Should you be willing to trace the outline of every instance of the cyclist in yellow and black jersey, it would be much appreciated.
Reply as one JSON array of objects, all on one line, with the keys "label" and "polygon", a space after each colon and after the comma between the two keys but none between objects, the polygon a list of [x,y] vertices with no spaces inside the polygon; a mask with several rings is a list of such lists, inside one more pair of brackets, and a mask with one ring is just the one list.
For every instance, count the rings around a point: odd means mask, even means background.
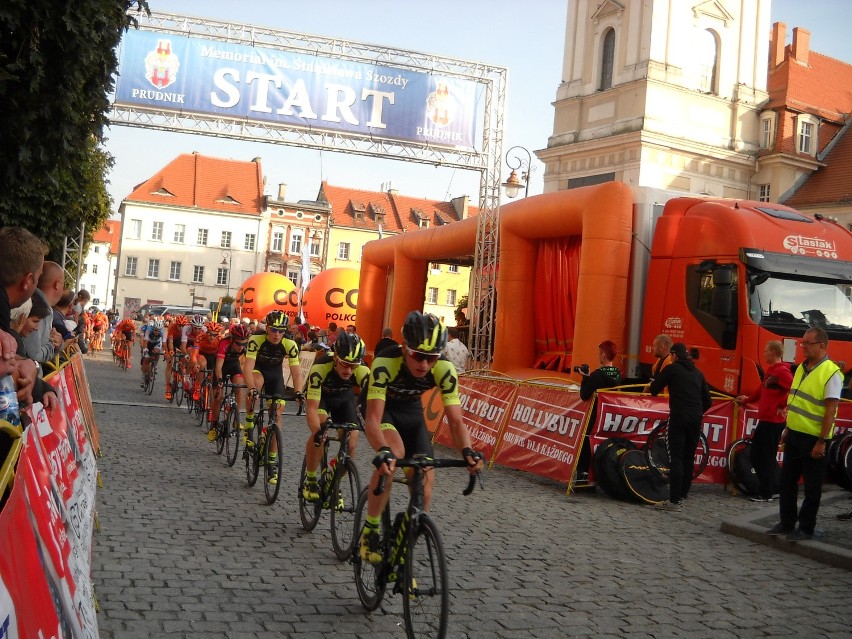
[{"label": "cyclist in yellow and black jersey", "polygon": [[[266,332],[249,337],[243,368],[244,378],[247,389],[246,412],[246,430],[253,428],[254,410],[254,399],[251,389],[263,389],[266,394],[281,396],[285,394],[283,367],[285,359],[289,365],[297,397],[304,397],[300,389],[304,387],[299,362],[299,347],[295,342],[284,336],[290,320],[284,312],[275,310],[269,313],[265,318]],[[274,418],[280,427],[284,404],[284,400],[278,400],[275,405]],[[270,449],[268,462],[276,469],[277,445],[273,439]],[[269,477],[269,483],[277,483],[278,479],[274,474]]]},{"label": "cyclist in yellow and black jersey", "polygon": [[[304,499],[312,502],[320,499],[317,472],[323,449],[314,444],[314,436],[329,415],[335,424],[358,424],[357,399],[354,391],[356,386],[360,388],[361,396],[365,396],[370,369],[361,362],[367,347],[358,335],[353,333],[342,333],[335,342],[332,354],[318,357],[309,372],[307,386],[306,417],[310,432],[306,447],[306,481],[303,490]],[[349,455],[354,456],[358,435],[358,431],[352,431],[349,442]]]},{"label": "cyclist in yellow and black jersey", "polygon": [[[482,467],[482,457],[471,448],[471,439],[463,420],[458,391],[458,378],[454,365],[439,355],[447,342],[447,330],[435,315],[412,311],[406,318],[402,331],[404,344],[384,350],[372,363],[367,395],[365,435],[377,453],[373,463],[376,467],[368,492],[368,509],[359,544],[361,559],[378,564],[382,561],[381,541],[378,531],[380,515],[388,501],[392,482],[387,482],[384,492],[377,496],[374,492],[382,475],[393,475],[396,459],[420,454],[433,456],[431,438],[424,420],[421,395],[432,388],[439,387],[454,446],[462,452],[472,475]],[[425,472],[424,506],[428,511],[434,480],[434,472]]]}]

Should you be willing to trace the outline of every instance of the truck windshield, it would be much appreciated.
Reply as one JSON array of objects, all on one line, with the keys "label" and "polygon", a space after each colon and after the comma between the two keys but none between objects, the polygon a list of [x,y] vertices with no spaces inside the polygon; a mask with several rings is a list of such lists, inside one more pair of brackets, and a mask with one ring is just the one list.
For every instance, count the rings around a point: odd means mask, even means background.
[{"label": "truck windshield", "polygon": [[852,284],[799,279],[778,274],[773,274],[763,281],[764,277],[750,278],[749,313],[752,319],[761,326],[781,336],[798,337],[809,327],[821,328],[827,332],[830,339],[852,341]]}]

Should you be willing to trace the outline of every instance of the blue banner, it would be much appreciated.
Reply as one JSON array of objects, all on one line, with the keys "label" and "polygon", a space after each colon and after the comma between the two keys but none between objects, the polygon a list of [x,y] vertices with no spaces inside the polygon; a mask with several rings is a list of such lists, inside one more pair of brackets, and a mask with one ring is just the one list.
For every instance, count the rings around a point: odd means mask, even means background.
[{"label": "blue banner", "polygon": [[432,74],[427,70],[413,70],[273,49],[226,43],[192,37],[130,29],[122,40],[115,98],[115,105],[216,115],[303,127],[307,130],[325,130],[469,149],[474,149],[478,88],[475,81]]}]

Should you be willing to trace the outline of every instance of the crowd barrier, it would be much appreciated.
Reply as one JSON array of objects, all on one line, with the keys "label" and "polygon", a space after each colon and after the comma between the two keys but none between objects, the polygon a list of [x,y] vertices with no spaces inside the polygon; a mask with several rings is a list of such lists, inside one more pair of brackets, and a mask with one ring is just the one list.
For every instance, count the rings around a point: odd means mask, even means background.
[{"label": "crowd barrier", "polygon": [[[587,430],[592,451],[610,437],[627,438],[641,448],[652,429],[669,415],[667,396],[655,397],[642,393],[611,390],[600,392],[590,401],[581,401],[578,389],[547,378],[520,380],[487,371],[462,374],[459,379],[459,393],[464,417],[476,449],[481,451],[490,465],[496,464],[531,473],[572,486],[581,445]],[[712,407],[704,414],[703,429],[709,444],[708,464],[696,483],[728,484],[726,453],[727,447],[744,434],[749,436],[758,422],[754,408],[741,409],[731,397],[714,397]],[[423,395],[424,416],[436,443],[453,446],[438,389]],[[852,429],[852,402],[844,400],[840,404],[835,428],[837,435]],[[599,404],[594,423],[589,423],[595,400]]]},{"label": "crowd barrier", "polygon": [[94,413],[81,355],[75,352],[47,378],[57,391],[60,407],[49,413],[38,403],[26,410],[33,423],[23,431],[5,422],[0,422],[1,462],[0,483],[0,637],[98,637],[94,594],[90,576],[92,537],[96,519],[95,494],[98,477],[96,458],[100,447]]}]

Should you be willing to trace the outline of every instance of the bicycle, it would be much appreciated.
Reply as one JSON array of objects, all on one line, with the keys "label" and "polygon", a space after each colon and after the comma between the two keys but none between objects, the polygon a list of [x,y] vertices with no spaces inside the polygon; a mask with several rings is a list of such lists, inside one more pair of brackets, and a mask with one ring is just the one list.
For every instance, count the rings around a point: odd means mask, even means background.
[{"label": "bicycle", "polygon": [[160,357],[159,355],[148,355],[145,357],[149,360],[150,366],[150,372],[144,377],[144,391],[148,396],[152,395],[154,384],[157,374],[158,365]]},{"label": "bicycle", "polygon": [[[356,510],[352,555],[357,590],[360,601],[367,611],[373,611],[379,606],[389,583],[393,583],[393,593],[402,595],[406,633],[409,639],[425,636],[443,638],[446,634],[449,611],[448,570],[443,544],[437,527],[429,515],[423,510],[425,468],[468,467],[465,459],[432,459],[421,456],[396,460],[396,467],[413,469],[412,477],[407,482],[411,490],[407,509],[397,513],[391,526],[390,503],[384,509],[380,521],[381,544],[383,560],[378,565],[362,560],[356,546],[365,518],[369,488],[365,488],[361,493]],[[482,485],[481,474],[471,475],[463,494],[468,495],[473,492],[477,479]],[[386,477],[381,476],[375,495],[384,491]]]},{"label": "bicycle", "polygon": [[235,464],[237,457],[241,435],[239,427],[239,408],[236,395],[236,388],[246,388],[246,386],[232,383],[227,377],[221,386],[222,399],[220,405],[217,421],[217,427],[215,444],[217,454],[221,454],[225,450],[227,463],[229,467]]},{"label": "bicycle", "polygon": [[[329,417],[314,436],[314,446],[323,446],[318,480],[320,499],[314,502],[304,499],[303,491],[306,479],[306,461],[303,461],[298,490],[298,499],[301,519],[304,529],[309,532],[316,527],[322,510],[329,510],[332,545],[336,556],[343,562],[351,557],[354,529],[355,507],[361,492],[361,484],[359,474],[354,461],[349,454],[351,431],[363,431],[363,423],[335,424]],[[328,455],[331,442],[339,442],[338,454],[329,460]],[[328,429],[337,429],[337,437],[327,437]]]},{"label": "bicycle", "polygon": [[186,375],[183,370],[183,362],[188,356],[181,352],[175,351],[172,358],[172,370],[171,374],[172,392],[172,401],[179,407],[181,406],[186,390],[185,386],[186,382]]},{"label": "bicycle", "polygon": [[213,417],[211,413],[212,403],[212,394],[214,386],[213,373],[213,369],[204,369],[197,373],[203,376],[200,388],[199,400],[195,404],[196,413],[199,417],[199,426],[204,427],[209,423],[213,421]]},{"label": "bicycle", "polygon": [[[664,480],[669,481],[669,474],[671,465],[668,447],[668,420],[662,420],[649,434],[643,449],[649,466]],[[706,467],[709,460],[709,443],[703,430],[700,434],[694,457],[693,479],[699,477]]]},{"label": "bicycle", "polygon": [[115,358],[118,363],[120,369],[125,372],[130,368],[129,353],[130,350],[129,345],[126,341],[122,340],[116,346],[114,353]]},{"label": "bicycle", "polygon": [[[254,416],[252,427],[246,430],[244,444],[243,457],[245,464],[247,483],[249,487],[253,487],[257,481],[260,465],[264,467],[264,489],[266,500],[269,505],[273,504],[278,496],[283,469],[282,441],[280,428],[273,418],[277,412],[276,407],[280,401],[283,405],[284,398],[277,395],[267,395],[262,392],[258,393],[257,389],[252,389],[251,394],[252,406],[259,396],[260,405]],[[269,461],[269,454],[272,442],[276,442],[276,458],[271,464]],[[276,483],[270,484],[269,480],[273,475],[273,469],[275,469]],[[268,409],[270,413],[269,426],[265,424]]]}]

